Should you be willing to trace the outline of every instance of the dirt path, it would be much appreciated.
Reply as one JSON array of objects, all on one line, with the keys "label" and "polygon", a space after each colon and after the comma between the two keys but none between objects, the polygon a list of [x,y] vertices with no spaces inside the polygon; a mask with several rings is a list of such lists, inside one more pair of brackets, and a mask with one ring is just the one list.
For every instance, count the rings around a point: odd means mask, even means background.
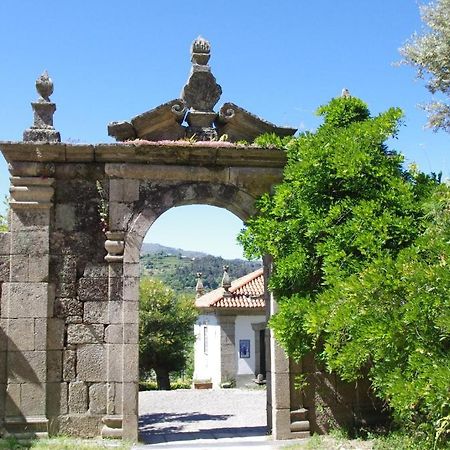
[{"label": "dirt path", "polygon": [[261,390],[223,389],[219,390],[185,390],[163,391],[148,391],[139,393],[140,437],[143,442],[154,444],[166,442],[206,439],[258,436],[263,436],[267,433],[266,420],[266,392]]}]

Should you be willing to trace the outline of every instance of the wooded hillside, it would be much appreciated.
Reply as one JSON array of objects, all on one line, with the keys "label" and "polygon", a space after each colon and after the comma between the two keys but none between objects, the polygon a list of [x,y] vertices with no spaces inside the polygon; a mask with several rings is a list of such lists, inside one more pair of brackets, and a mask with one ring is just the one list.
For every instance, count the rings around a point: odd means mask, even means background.
[{"label": "wooded hillside", "polygon": [[[238,259],[227,260],[221,257],[206,255],[198,257],[192,257],[191,254],[198,254],[198,252],[185,251],[181,249],[176,249],[161,246],[155,247],[143,247],[143,251],[149,250],[150,253],[141,254],[141,273],[156,278],[162,281],[173,289],[178,292],[190,292],[194,293],[196,284],[196,276],[197,272],[201,272],[204,286],[206,291],[214,289],[220,286],[223,273],[223,266],[228,264],[230,277],[231,275],[232,280],[243,276],[261,267],[261,261],[250,261]],[[159,249],[156,253],[151,253],[155,249]]]}]

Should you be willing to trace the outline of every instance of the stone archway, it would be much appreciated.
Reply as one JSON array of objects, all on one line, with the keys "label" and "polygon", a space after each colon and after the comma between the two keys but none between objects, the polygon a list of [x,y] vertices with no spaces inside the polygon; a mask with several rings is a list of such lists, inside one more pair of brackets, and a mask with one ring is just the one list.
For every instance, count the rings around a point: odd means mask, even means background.
[{"label": "stone archway", "polygon": [[[54,104],[49,100],[54,86],[46,73],[36,82],[40,99],[33,104],[34,123],[24,134],[24,142],[2,142],[0,146],[11,173],[9,232],[0,234],[0,412],[0,430],[21,436],[62,433],[68,435],[121,437],[132,440],[137,439],[138,317],[139,254],[143,238],[156,218],[171,207],[189,204],[207,204],[226,208],[244,220],[254,213],[254,201],[281,180],[285,157],[281,150],[237,143],[241,139],[251,140],[264,132],[292,135],[295,130],[277,127],[230,103],[225,104],[218,113],[212,111],[222,92],[207,64],[210,50],[206,40],[197,39],[192,46],[193,69],[180,99],[174,100],[136,117],[130,121],[110,124],[107,131],[121,143],[114,144],[74,145],[61,143],[59,134],[53,127]],[[271,336],[269,350],[268,424],[276,438],[290,437],[289,363]],[[268,315],[274,313],[275,301],[267,295]],[[271,262],[265,259],[266,280]]]},{"label": "stone archway", "polygon": [[[138,338],[137,334],[139,263],[139,253],[143,238],[156,218],[171,207],[187,204],[208,204],[226,208],[244,220],[254,212],[254,200],[273,186],[281,178],[284,156],[279,150],[231,145],[219,146],[213,162],[197,167],[198,155],[209,159],[211,148],[202,144],[162,145],[149,143],[145,145],[124,144],[85,146],[79,145],[19,142],[2,144],[2,151],[9,163],[11,172],[10,231],[1,236],[3,258],[9,260],[10,272],[2,284],[1,327],[7,343],[1,350],[2,372],[0,398],[4,410],[3,426],[10,433],[60,433],[90,436],[103,435],[137,439]],[[110,231],[103,232],[101,210],[107,205]],[[166,164],[159,164],[162,154]]]},{"label": "stone archway", "polygon": [[[105,171],[110,178],[109,187],[110,223],[114,223],[119,231],[107,232],[109,239],[107,246],[111,246],[114,252],[106,256],[110,265],[109,274],[123,273],[123,306],[127,311],[117,310],[117,315],[109,318],[115,322],[123,321],[122,325],[133,337],[137,337],[138,314],[139,256],[143,240],[154,221],[163,213],[173,207],[190,204],[207,204],[225,208],[244,220],[254,213],[254,201],[264,191],[271,188],[281,174],[281,166],[277,168],[258,167],[261,162],[245,167],[230,167],[229,160],[231,153],[227,153],[228,165],[224,166],[218,159],[214,166],[197,168],[177,164],[173,166],[150,167],[137,165],[127,167],[108,164]],[[138,355],[137,340],[130,342],[124,337],[122,362],[123,384],[122,424],[124,436],[135,440],[137,429],[137,405]],[[120,423],[120,418],[109,417],[103,431],[103,436],[114,435]],[[118,369],[110,364],[107,379],[112,382]],[[280,164],[284,161],[281,154]],[[124,214],[125,208],[130,214]],[[120,256],[123,248],[123,258]]]}]

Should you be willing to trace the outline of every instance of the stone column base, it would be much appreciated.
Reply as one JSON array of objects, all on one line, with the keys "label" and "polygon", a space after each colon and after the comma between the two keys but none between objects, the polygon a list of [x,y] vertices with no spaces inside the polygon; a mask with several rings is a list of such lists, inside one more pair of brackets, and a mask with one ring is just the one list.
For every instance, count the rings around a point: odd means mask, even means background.
[{"label": "stone column base", "polygon": [[11,435],[19,439],[44,438],[48,438],[48,418],[39,416],[31,417],[23,417],[19,416],[17,417],[6,417],[4,422],[5,436]]},{"label": "stone column base", "polygon": [[103,417],[102,421],[104,425],[101,431],[101,437],[111,439],[111,438],[116,439],[122,439],[123,435],[122,422],[122,416],[112,415]]}]

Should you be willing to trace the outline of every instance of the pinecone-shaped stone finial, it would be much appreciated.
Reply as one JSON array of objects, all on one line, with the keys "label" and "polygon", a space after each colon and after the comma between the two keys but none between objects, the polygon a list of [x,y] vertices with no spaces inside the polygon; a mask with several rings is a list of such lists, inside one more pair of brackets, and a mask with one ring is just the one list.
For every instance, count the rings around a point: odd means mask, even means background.
[{"label": "pinecone-shaped stone finial", "polygon": [[350,92],[347,88],[343,88],[341,93],[341,97],[346,98],[350,98],[351,96]]},{"label": "pinecone-shaped stone finial", "polygon": [[222,286],[224,290],[224,296],[231,296],[231,294],[229,291],[229,290],[231,286],[231,281],[230,277],[228,273],[229,267],[230,266],[226,265],[222,267],[224,271],[222,281]]},{"label": "pinecone-shaped stone finial", "polygon": [[49,102],[50,101],[49,97],[53,92],[53,82],[49,76],[47,70],[45,70],[43,74],[39,77],[37,79],[35,84],[36,86],[37,91],[41,98],[37,101],[45,101]]},{"label": "pinecone-shaped stone finial", "polygon": [[37,79],[35,84],[39,97],[37,101],[31,103],[34,115],[33,125],[23,132],[23,140],[27,142],[61,142],[60,134],[54,129],[53,122],[53,116],[57,106],[49,98],[53,91],[53,83],[46,70],[44,73]]},{"label": "pinecone-shaped stone finial", "polygon": [[202,274],[203,273],[199,272],[195,275],[197,275],[196,294],[196,296],[197,298],[203,295],[204,293],[204,288],[202,280]]}]

